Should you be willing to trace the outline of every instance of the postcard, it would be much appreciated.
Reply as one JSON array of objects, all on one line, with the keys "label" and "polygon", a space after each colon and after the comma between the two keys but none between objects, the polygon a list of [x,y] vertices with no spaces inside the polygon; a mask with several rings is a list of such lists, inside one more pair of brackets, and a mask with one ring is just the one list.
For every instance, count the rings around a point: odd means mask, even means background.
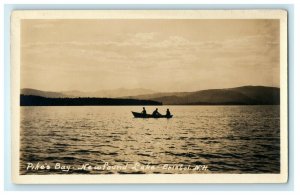
[{"label": "postcard", "polygon": [[288,179],[288,129],[287,14],[284,10],[61,10],[22,10],[11,12],[11,48],[12,168],[12,179],[15,184],[57,184],[138,183],[285,183]]}]

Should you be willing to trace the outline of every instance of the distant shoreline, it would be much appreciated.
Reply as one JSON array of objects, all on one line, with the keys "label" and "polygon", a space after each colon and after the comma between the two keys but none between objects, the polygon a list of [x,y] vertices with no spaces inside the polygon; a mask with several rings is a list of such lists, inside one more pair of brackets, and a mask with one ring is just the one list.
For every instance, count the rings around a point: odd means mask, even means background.
[{"label": "distant shoreline", "polygon": [[281,105],[279,104],[267,104],[249,103],[233,102],[219,103],[205,102],[201,102],[190,104],[164,104],[160,102],[151,100],[126,99],[116,98],[93,98],[95,97],[88,98],[84,97],[72,98],[50,98],[46,97],[29,95],[25,95],[21,94],[20,97],[20,106],[240,106],[270,105]]},{"label": "distant shoreline", "polygon": [[130,99],[108,98],[80,98],[82,97],[74,98],[49,98],[40,96],[26,95],[21,95],[20,98],[20,106],[108,106],[135,105],[162,105],[162,103],[160,102],[149,100],[141,100]]},{"label": "distant shoreline", "polygon": [[79,91],[65,92],[54,92],[31,89],[21,89],[21,105],[34,106],[77,106],[84,105],[99,106],[106,105],[110,106],[133,105],[280,105],[280,88],[263,86],[240,86],[242,87],[219,89],[202,90],[193,92],[152,92],[146,89],[141,90],[139,89],[123,89],[120,91],[113,90],[109,92],[98,91],[97,93],[84,93]]}]

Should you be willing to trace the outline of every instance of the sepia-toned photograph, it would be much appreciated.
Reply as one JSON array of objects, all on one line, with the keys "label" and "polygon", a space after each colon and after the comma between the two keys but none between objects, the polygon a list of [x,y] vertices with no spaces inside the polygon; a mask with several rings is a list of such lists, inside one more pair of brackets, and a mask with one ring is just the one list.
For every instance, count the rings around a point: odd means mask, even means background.
[{"label": "sepia-toned photograph", "polygon": [[90,183],[101,183],[106,178],[110,182],[132,182],[139,183],[150,182],[175,183],[230,182],[245,183],[280,183],[287,181],[287,131],[287,19],[286,12],[281,10],[241,11],[151,11],[74,11],[16,11],[12,17],[12,73],[13,109],[14,113],[12,146],[14,151],[13,164],[15,183],[54,183],[61,178],[69,178],[63,183],[73,183],[71,178],[76,178],[77,183],[85,182],[82,178],[94,180]]}]

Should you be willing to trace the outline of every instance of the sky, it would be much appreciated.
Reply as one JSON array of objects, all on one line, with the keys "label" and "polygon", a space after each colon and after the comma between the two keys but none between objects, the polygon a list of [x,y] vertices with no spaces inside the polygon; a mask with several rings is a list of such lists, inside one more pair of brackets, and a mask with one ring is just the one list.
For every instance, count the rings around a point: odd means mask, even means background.
[{"label": "sky", "polygon": [[26,19],[21,22],[21,88],[31,88],[49,91],[67,91],[71,90],[90,91],[124,88],[143,88],[163,92],[195,91],[205,89],[227,88],[248,85],[258,85],[279,87],[280,82],[279,75],[279,51],[280,47],[279,36],[279,20],[244,20],[186,19],[182,20],[178,19],[165,20],[157,19],[115,19],[81,20],[77,19],[67,20],[63,19],[55,20],[32,20]]}]

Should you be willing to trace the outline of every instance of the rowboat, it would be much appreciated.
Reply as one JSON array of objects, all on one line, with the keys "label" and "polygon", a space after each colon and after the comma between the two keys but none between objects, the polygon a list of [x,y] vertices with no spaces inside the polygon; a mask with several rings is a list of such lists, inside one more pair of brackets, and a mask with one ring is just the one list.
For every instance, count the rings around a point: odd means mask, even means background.
[{"label": "rowboat", "polygon": [[133,116],[136,118],[171,118],[174,116],[172,115],[155,115],[155,116],[148,114],[144,114],[136,112],[134,112],[132,111]]}]

